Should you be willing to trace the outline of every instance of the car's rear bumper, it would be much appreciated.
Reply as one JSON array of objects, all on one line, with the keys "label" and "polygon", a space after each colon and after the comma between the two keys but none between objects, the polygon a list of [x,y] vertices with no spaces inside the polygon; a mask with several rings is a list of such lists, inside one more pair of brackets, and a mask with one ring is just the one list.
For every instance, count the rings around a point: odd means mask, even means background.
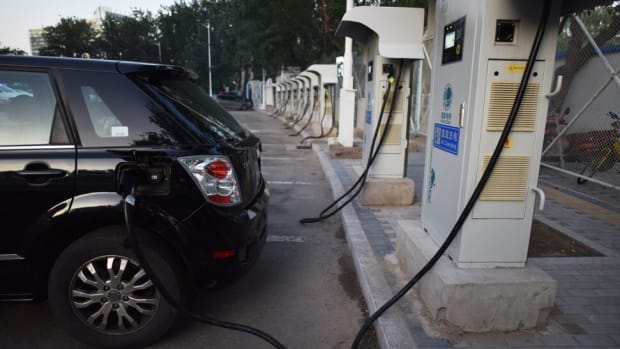
[{"label": "car's rear bumper", "polygon": [[181,250],[192,274],[194,279],[199,286],[214,281],[226,281],[237,278],[254,265],[261,253],[266,241],[267,231],[267,211],[269,199],[269,190],[263,186],[254,201],[248,207],[233,209],[218,209],[206,204],[188,219],[182,223],[180,231]]}]

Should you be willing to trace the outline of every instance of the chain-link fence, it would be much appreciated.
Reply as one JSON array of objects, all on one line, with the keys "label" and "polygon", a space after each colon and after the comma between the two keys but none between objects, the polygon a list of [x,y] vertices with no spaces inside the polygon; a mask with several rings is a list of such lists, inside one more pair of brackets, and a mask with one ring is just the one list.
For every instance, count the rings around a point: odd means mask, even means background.
[{"label": "chain-link fence", "polygon": [[607,6],[597,7],[581,13],[565,17],[562,21],[557,54],[555,76],[562,76],[562,87],[556,95],[551,98],[546,127],[542,162],[543,166],[574,175],[580,184],[591,181],[620,190],[620,3]]}]

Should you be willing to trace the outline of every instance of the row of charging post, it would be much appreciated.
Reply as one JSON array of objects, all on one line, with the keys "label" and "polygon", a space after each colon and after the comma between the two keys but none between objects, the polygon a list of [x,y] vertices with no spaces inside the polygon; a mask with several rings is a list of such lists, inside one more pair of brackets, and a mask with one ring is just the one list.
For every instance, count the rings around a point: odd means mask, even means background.
[{"label": "row of charging post", "polygon": [[[526,262],[536,194],[543,196],[537,185],[547,103],[545,95],[552,87],[559,18],[574,10],[593,6],[593,2],[574,0],[549,0],[543,8],[537,0],[430,0],[427,36],[432,38],[429,61],[433,62],[422,197],[417,198],[421,205],[421,217],[401,223],[396,243],[397,257],[404,271],[425,270],[431,274],[419,284],[420,297],[433,318],[472,332],[531,328],[544,323],[554,302],[556,282],[541,269]],[[363,205],[399,206],[412,204],[413,184],[398,180],[406,179],[411,62],[424,58],[423,32],[424,12],[420,8],[356,7],[346,12],[335,34],[350,37],[363,46],[366,69],[363,116],[364,120],[363,165],[377,154],[360,201]],[[301,74],[273,85],[275,114],[287,118],[292,126],[309,124],[316,113],[315,105],[325,99],[326,79],[311,68]],[[479,197],[472,195],[496,148],[502,150],[496,169]],[[459,233],[436,269],[425,269],[427,261],[446,240],[453,228]],[[515,125],[506,142],[498,142],[511,114],[515,116]],[[471,196],[475,205],[471,212],[463,215],[463,226],[456,225]],[[385,142],[379,150],[372,140],[374,135],[386,133]],[[355,106],[353,100],[339,106]],[[522,76],[532,66],[531,76]],[[404,195],[412,201],[398,201]]]},{"label": "row of charging post", "polygon": [[281,78],[275,83],[267,84],[266,88],[272,91],[273,100],[266,102],[275,109],[274,116],[282,116],[287,121],[289,129],[295,127],[299,131],[310,128],[319,134],[321,129],[331,129],[335,127],[334,123],[335,99],[334,93],[337,83],[336,64],[317,64],[309,67],[302,72],[289,78]]},{"label": "row of charging post", "polygon": [[[544,322],[554,302],[556,283],[543,270],[526,263],[536,193],[543,193],[536,187],[548,100],[544,96],[551,89],[560,14],[570,13],[567,9],[594,6],[591,2],[567,0],[550,0],[547,7],[535,0],[436,0],[429,3],[427,37],[432,38],[430,60],[432,64],[430,101],[422,196],[420,218],[402,222],[396,243],[397,257],[402,268],[416,273],[421,269],[430,274],[419,285],[420,297],[435,320],[452,324],[466,331],[514,330],[534,327]],[[419,59],[424,56],[408,49],[423,50],[421,31],[406,28],[407,24],[425,22],[409,8],[360,7],[347,11],[335,34],[349,36],[363,45],[368,70],[365,93],[367,100],[364,136],[364,159],[374,153],[367,140],[375,130],[383,128],[379,105],[383,102],[391,72],[400,58]],[[371,177],[399,178],[407,158],[405,138],[402,156],[398,151],[397,137],[388,133],[387,141],[370,171]],[[472,195],[494,149],[502,149],[497,165],[479,198]],[[436,270],[426,269],[427,262],[438,250],[455,229],[459,233]],[[510,114],[516,116],[515,126],[505,143],[498,142]],[[393,116],[397,126],[401,117],[397,111],[406,110],[408,106],[397,99],[384,104],[396,103]],[[456,225],[472,196],[475,203],[471,213],[465,213],[463,226]],[[404,92],[398,98],[407,97],[406,84],[394,87]],[[532,69],[531,76],[522,77],[529,65]],[[515,98],[522,88],[523,99]]]}]

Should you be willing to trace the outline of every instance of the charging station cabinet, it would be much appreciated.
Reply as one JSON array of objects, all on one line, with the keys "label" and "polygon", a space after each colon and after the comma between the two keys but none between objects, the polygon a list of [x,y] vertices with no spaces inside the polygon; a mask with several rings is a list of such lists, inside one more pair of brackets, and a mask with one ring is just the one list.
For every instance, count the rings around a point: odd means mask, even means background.
[{"label": "charging station cabinet", "polygon": [[[353,7],[346,12],[336,31],[337,36],[348,36],[364,44],[364,60],[367,68],[365,85],[366,105],[364,116],[363,162],[365,166],[379,144],[380,137],[386,130],[386,124],[391,107],[393,111],[384,142],[369,172],[369,178],[362,194],[362,203],[373,205],[407,205],[413,202],[413,182],[405,177],[406,173],[408,138],[408,121],[411,66],[412,61],[424,58],[423,51],[422,38],[424,18],[424,10],[416,8],[366,7]],[[379,124],[381,109],[391,79],[394,79],[389,91],[389,96],[385,105],[381,124]],[[371,149],[373,136],[378,128],[380,132],[375,145],[375,149]],[[396,101],[392,101],[395,89],[398,90]],[[400,73],[400,82],[394,83]]]},{"label": "charging station cabinet", "polygon": [[[398,59],[387,58],[380,55],[378,51],[378,43],[379,37],[373,33],[366,42],[366,48],[364,58],[367,67],[366,82],[366,106],[364,114],[363,161],[364,165],[375,151],[378,146],[379,137],[385,132],[390,109],[392,109],[390,124],[385,140],[369,173],[370,177],[381,178],[401,178],[405,176],[408,140],[408,117],[409,79],[411,71],[411,61],[408,60],[402,64],[402,70],[398,72],[400,65]],[[398,73],[402,75],[398,86],[392,85],[387,96],[389,79],[395,80]],[[373,150],[371,147],[372,139],[378,127],[380,132]],[[379,118],[382,105],[385,98],[389,98],[384,106],[383,119],[379,126]],[[394,89],[399,89],[395,101],[393,99]]]},{"label": "charging station cabinet", "polygon": [[[513,104],[542,13],[542,4],[537,0],[436,0],[435,33],[433,54],[432,93],[427,135],[426,160],[422,204],[422,226],[438,245],[443,243],[474,190],[498,141]],[[530,79],[514,126],[497,164],[481,196],[457,237],[448,250],[449,255],[459,268],[523,267],[526,261],[536,194],[541,152],[548,104],[545,93],[551,90],[561,1],[552,1],[551,13]]]},{"label": "charging station cabinet", "polygon": [[293,83],[293,88],[292,111],[290,117],[293,121],[298,117],[303,101],[303,95],[302,97],[304,83],[299,77],[295,77],[291,80]]},{"label": "charging station cabinet", "polygon": [[321,123],[327,123],[332,126],[332,113],[333,113],[331,100],[331,96],[327,91],[331,89],[338,83],[337,72],[337,68],[336,64],[315,64],[308,67],[306,71],[316,75],[318,79],[317,102],[318,114],[319,118],[315,119],[315,127],[320,134],[322,127],[327,126]]},{"label": "charging station cabinet", "polygon": [[298,76],[304,80],[304,103],[303,107],[301,111],[302,117],[302,121],[306,116],[310,119],[316,110],[316,101],[318,94],[318,78],[316,75],[306,71],[302,71]]}]

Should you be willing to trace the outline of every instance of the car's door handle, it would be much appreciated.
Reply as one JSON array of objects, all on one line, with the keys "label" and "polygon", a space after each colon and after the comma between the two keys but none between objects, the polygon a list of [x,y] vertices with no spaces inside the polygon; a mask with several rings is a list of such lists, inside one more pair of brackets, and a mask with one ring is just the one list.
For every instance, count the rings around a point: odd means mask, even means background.
[{"label": "car's door handle", "polygon": [[57,169],[43,169],[39,170],[26,170],[16,171],[16,174],[20,176],[27,177],[41,177],[56,178],[65,176],[67,172],[63,170]]}]

